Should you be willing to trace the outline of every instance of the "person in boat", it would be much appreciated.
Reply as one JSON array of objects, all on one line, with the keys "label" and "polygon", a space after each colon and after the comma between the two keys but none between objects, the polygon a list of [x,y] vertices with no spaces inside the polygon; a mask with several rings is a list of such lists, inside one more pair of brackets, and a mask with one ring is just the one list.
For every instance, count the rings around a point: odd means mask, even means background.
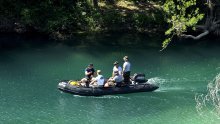
[{"label": "person in boat", "polygon": [[91,83],[92,76],[93,78],[95,74],[95,70],[92,63],[91,62],[85,70],[85,78],[84,78],[80,81],[81,85],[87,84],[86,85],[88,88],[89,86],[90,81]]},{"label": "person in boat", "polygon": [[130,70],[131,64],[130,64],[128,56],[124,56],[123,61],[124,59],[123,69],[123,73],[124,83],[127,84],[130,82]]},{"label": "person in boat", "polygon": [[101,76],[101,70],[97,70],[97,77],[96,77],[93,79],[92,80],[90,84],[90,86],[97,87],[103,87],[104,83],[104,78],[102,74]]},{"label": "person in boat", "polygon": [[114,72],[118,71],[119,75],[122,75],[122,69],[119,65],[118,61],[115,61],[114,64],[112,75],[113,78],[114,76]]},{"label": "person in boat", "polygon": [[110,79],[106,82],[108,83],[105,83],[104,87],[108,87],[115,86],[120,87],[122,83],[123,79],[122,75],[120,75],[118,71],[115,71],[114,73],[114,77],[108,78]]},{"label": "person in boat", "polygon": [[93,78],[95,74],[95,70],[92,63],[91,62],[85,70],[85,78],[88,78],[86,79],[91,80],[92,78],[92,76]]}]

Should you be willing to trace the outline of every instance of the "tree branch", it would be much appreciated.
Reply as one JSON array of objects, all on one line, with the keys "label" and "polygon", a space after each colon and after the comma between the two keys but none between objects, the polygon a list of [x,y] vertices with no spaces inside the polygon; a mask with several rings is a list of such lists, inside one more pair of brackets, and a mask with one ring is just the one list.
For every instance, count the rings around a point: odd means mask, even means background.
[{"label": "tree branch", "polygon": [[220,23],[220,20],[215,21],[217,22],[213,22],[216,24]]},{"label": "tree branch", "polygon": [[187,35],[183,34],[182,37],[187,38],[191,38],[195,40],[201,39],[203,37],[209,34],[210,33],[207,29],[206,31],[198,35],[199,36]]},{"label": "tree branch", "polygon": [[195,26],[197,30],[198,29],[206,30],[206,26],[204,25],[197,25]]}]

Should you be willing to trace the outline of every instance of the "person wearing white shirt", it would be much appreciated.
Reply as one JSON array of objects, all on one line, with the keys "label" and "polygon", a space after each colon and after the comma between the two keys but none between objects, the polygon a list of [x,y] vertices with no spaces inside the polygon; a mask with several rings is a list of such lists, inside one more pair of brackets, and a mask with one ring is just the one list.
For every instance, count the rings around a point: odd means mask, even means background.
[{"label": "person wearing white shirt", "polygon": [[118,71],[115,71],[114,73],[114,77],[112,77],[106,82],[108,83],[105,83],[104,87],[114,86],[119,87],[122,85],[123,79],[122,75],[119,75]]},{"label": "person wearing white shirt", "polygon": [[118,75],[122,75],[122,69],[119,65],[118,61],[115,61],[114,64],[112,75],[113,78],[114,76],[114,72],[118,71],[117,72],[120,74]]},{"label": "person wearing white shirt", "polygon": [[103,86],[104,84],[104,78],[102,74],[101,76],[101,70],[97,70],[97,77],[94,78],[90,84],[91,85],[97,87]]},{"label": "person wearing white shirt", "polygon": [[124,60],[123,69],[123,73],[124,81],[127,85],[130,81],[130,71],[131,65],[129,61],[128,56],[126,56],[122,59]]}]

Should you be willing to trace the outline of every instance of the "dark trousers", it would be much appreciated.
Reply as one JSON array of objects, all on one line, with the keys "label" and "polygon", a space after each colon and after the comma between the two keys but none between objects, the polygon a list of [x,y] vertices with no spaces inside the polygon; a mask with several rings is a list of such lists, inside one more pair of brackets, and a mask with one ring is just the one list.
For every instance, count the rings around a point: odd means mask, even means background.
[{"label": "dark trousers", "polygon": [[122,86],[122,82],[116,82],[116,87],[121,87]]},{"label": "dark trousers", "polygon": [[85,78],[87,79],[86,83],[86,87],[89,87],[89,85],[91,81],[92,77],[90,76],[86,76]]},{"label": "dark trousers", "polygon": [[124,81],[127,85],[130,81],[130,71],[126,72],[123,73]]}]

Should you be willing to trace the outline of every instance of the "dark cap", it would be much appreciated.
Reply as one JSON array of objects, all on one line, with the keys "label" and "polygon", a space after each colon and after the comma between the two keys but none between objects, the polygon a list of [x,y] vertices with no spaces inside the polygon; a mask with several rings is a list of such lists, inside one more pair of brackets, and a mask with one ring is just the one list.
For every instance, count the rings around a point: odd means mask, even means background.
[{"label": "dark cap", "polygon": [[115,61],[114,64],[115,65],[119,64],[118,61]]},{"label": "dark cap", "polygon": [[93,64],[91,63],[87,66],[93,66]]}]

